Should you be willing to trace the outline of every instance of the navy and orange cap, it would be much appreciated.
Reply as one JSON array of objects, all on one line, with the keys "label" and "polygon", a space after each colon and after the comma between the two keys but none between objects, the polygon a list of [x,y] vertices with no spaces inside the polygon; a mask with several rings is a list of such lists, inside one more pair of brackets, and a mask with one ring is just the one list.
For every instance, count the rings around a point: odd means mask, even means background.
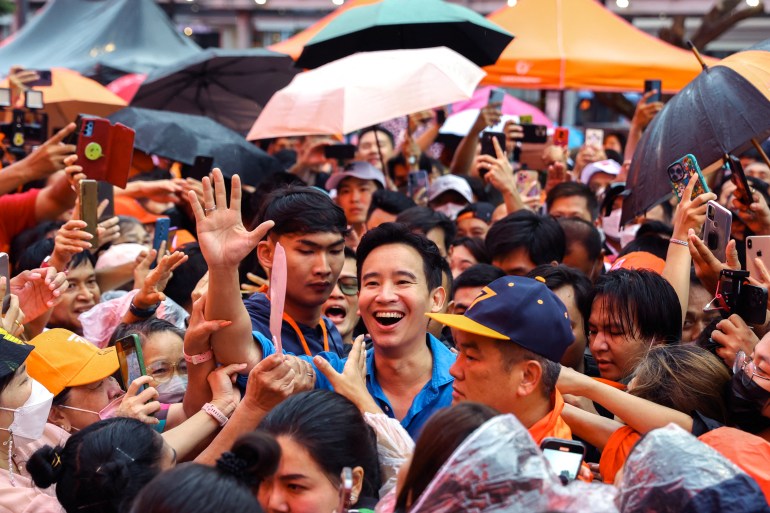
[{"label": "navy and orange cap", "polygon": [[509,340],[526,349],[555,362],[559,362],[567,349],[575,341],[567,309],[561,301],[541,280],[514,276],[506,276],[496,280],[483,289],[463,315],[447,314],[426,314],[431,318],[449,327],[477,335],[499,340]]},{"label": "navy and orange cap", "polygon": [[477,202],[469,205],[459,212],[456,221],[475,218],[481,220],[487,224],[491,223],[492,216],[495,209],[495,206],[489,203],[483,202]]},{"label": "navy and orange cap", "polygon": [[34,350],[34,346],[26,343],[15,337],[3,329],[0,329],[0,379],[14,373],[26,360],[30,353]]}]

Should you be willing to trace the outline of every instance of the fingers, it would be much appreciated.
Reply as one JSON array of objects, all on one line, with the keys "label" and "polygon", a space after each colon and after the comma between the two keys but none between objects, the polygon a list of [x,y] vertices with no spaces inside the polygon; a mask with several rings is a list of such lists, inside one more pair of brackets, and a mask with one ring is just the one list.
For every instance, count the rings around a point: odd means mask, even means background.
[{"label": "fingers", "polygon": [[275,224],[273,220],[267,220],[262,223],[249,233],[251,240],[254,246],[266,236],[270,229],[272,229]]},{"label": "fingers", "polygon": [[333,386],[336,382],[340,375],[331,365],[328,361],[321,356],[317,355],[313,358],[313,362],[316,367],[326,378]]},{"label": "fingers", "polygon": [[726,247],[726,265],[732,269],[737,270],[741,269],[741,264],[739,258],[735,239],[731,239],[728,243]]},{"label": "fingers", "polygon": [[199,223],[205,218],[205,214],[201,205],[198,199],[198,197],[195,191],[188,191],[187,195],[187,199],[190,204],[193,213],[195,218],[196,222]]},{"label": "fingers", "polygon": [[[53,136],[45,142],[42,146],[52,145],[61,143],[67,136],[76,130],[76,125],[73,121],[66,126],[60,130]],[[73,149],[70,153],[72,153],[77,150]]]},{"label": "fingers", "polygon": [[213,173],[212,171],[214,182],[214,194],[215,204],[216,208],[224,210],[228,208],[227,205],[227,201],[226,192],[223,174],[219,168],[214,168]]},{"label": "fingers", "polygon": [[496,137],[493,137],[492,140],[495,151],[498,159],[502,159],[506,158],[506,155],[502,148],[501,148],[499,143]]},{"label": "fingers", "polygon": [[[133,381],[129,386],[126,392],[127,396],[136,396],[138,391],[141,386],[149,384],[153,379],[149,376],[141,376]],[[152,388],[152,390],[156,390],[151,387],[146,390],[142,392],[143,394]]]},{"label": "fingers", "polygon": [[240,178],[238,174],[234,174],[231,180],[231,192],[230,209],[236,212],[240,215],[241,210],[242,190]]}]

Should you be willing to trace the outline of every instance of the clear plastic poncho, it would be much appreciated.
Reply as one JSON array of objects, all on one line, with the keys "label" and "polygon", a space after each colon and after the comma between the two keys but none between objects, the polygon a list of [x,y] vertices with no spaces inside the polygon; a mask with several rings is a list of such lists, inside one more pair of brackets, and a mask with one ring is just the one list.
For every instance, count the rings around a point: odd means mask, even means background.
[{"label": "clear plastic poncho", "polygon": [[574,481],[565,487],[548,465],[544,456],[527,431],[513,415],[501,415],[489,420],[472,434],[458,447],[411,509],[409,513],[445,513],[454,512],[477,513],[528,513],[552,511],[569,512],[618,513],[615,503],[617,492],[612,486]]}]

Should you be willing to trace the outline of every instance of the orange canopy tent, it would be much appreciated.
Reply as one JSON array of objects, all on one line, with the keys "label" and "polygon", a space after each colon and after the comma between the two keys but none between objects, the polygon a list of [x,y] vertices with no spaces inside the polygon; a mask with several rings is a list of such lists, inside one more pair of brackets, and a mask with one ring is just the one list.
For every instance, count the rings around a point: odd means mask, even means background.
[{"label": "orange canopy tent", "polygon": [[[541,89],[585,89],[603,91],[642,91],[645,79],[660,79],[665,93],[676,93],[700,73],[701,67],[691,52],[675,47],[645,33],[611,12],[594,0],[519,0],[516,6],[503,8],[489,15],[488,19],[514,34],[516,38],[503,52],[496,64],[484,68],[488,74],[483,83],[512,88]],[[706,58],[706,63],[710,65],[718,61]]]},{"label": "orange canopy tent", "polygon": [[330,23],[334,19],[342,13],[352,8],[356,7],[380,2],[382,0],[350,0],[311,26],[288,39],[267,47],[271,50],[290,55],[296,62],[304,47],[313,37]]}]

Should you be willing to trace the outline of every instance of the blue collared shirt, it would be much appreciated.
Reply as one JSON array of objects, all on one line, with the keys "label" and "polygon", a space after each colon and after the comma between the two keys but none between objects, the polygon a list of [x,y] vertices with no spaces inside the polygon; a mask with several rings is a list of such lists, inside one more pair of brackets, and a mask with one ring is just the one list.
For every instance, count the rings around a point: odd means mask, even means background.
[{"label": "blue collared shirt", "polygon": [[[423,425],[431,415],[441,408],[450,406],[452,402],[452,385],[454,378],[449,374],[449,370],[455,361],[456,355],[432,335],[427,334],[427,342],[433,357],[432,377],[415,397],[406,415],[400,422],[413,439],[416,439]],[[395,418],[393,408],[376,378],[376,370],[374,362],[374,350],[370,349],[367,353],[366,361],[367,373],[367,389],[384,413],[390,417]],[[264,358],[274,354],[275,350],[272,342],[259,332],[255,331],[253,335],[257,343],[261,346]],[[347,359],[330,352],[323,352],[318,354],[325,358],[337,372],[342,372]],[[333,390],[332,385],[320,371],[313,365],[316,375],[316,388]],[[312,363],[312,358],[301,355],[300,358]]]}]

